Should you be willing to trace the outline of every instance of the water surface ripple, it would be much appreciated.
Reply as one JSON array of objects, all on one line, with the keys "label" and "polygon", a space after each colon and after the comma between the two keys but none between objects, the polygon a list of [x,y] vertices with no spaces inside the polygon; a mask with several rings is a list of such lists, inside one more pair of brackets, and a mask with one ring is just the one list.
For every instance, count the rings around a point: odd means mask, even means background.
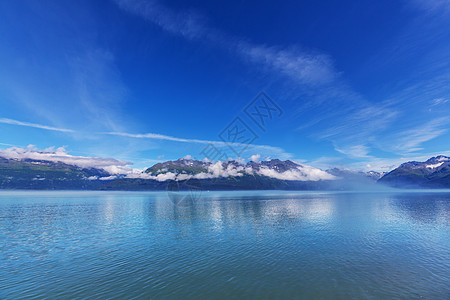
[{"label": "water surface ripple", "polygon": [[200,199],[174,204],[165,192],[0,192],[0,299],[32,298],[175,298],[192,299],[251,298],[372,299],[403,298],[450,299],[450,192],[423,192],[401,193],[311,193],[289,192],[205,192]]}]

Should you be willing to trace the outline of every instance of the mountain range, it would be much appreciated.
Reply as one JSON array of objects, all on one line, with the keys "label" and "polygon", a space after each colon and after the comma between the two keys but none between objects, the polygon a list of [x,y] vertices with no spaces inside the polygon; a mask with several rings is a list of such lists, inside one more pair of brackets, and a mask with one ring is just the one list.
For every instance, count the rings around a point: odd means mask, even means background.
[{"label": "mountain range", "polygon": [[83,168],[61,162],[57,162],[41,160],[26,159],[20,160],[8,158],[0,157],[0,188],[3,189],[96,189],[106,182],[97,178],[107,178],[111,175],[103,169],[95,168]]},{"label": "mountain range", "polygon": [[404,163],[397,168],[386,174],[379,179],[379,182],[393,187],[412,188],[420,187],[421,188],[450,188],[450,158],[445,156],[440,155],[440,156],[433,157],[424,162],[413,161]]},{"label": "mountain range", "polygon": [[234,160],[228,160],[224,162],[214,162],[206,160],[195,160],[186,158],[158,163],[142,171],[112,173],[99,167],[85,167],[53,160],[22,159],[0,156],[0,189],[55,189],[76,190],[80,189],[91,190],[162,190],[171,189],[184,190],[189,189],[212,190],[278,189],[287,190],[346,190],[375,188],[381,186],[386,186],[400,188],[450,188],[450,158],[443,155],[431,158],[424,162],[406,162],[390,172],[386,173],[374,172],[356,172],[351,170],[336,168],[323,170],[288,160],[284,161],[277,159],[262,161],[241,162]]}]

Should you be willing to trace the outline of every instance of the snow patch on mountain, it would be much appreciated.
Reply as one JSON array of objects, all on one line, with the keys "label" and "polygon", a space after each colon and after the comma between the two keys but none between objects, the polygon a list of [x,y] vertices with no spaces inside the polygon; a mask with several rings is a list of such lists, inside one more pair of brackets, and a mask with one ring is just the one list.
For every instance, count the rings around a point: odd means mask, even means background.
[{"label": "snow patch on mountain", "polygon": [[444,164],[444,162],[439,163],[430,165],[426,165],[426,168],[433,169],[437,168]]}]

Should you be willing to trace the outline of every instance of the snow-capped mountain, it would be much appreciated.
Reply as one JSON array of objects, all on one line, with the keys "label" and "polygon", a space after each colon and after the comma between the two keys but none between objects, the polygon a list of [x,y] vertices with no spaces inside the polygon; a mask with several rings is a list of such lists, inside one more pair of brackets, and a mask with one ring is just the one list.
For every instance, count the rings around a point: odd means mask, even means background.
[{"label": "snow-capped mountain", "polygon": [[433,157],[424,162],[413,161],[404,163],[397,168],[380,178],[379,182],[382,183],[397,187],[441,187],[443,188],[450,187],[450,158],[442,155]]},{"label": "snow-capped mountain", "polygon": [[341,190],[373,188],[376,182],[396,187],[417,187],[450,188],[450,158],[442,155],[431,158],[424,162],[407,162],[387,174],[376,172],[356,172],[351,170],[334,168],[325,171],[311,166],[288,160],[284,161],[278,159],[245,162],[230,160],[222,162],[202,161],[185,158],[156,164],[143,171],[128,167],[128,163],[110,158],[71,156],[63,149],[36,151],[32,149],[11,148],[0,151],[0,188],[15,189],[100,189],[123,190],[164,190],[172,183],[188,189],[190,184],[195,181],[197,188],[230,190],[239,189],[290,189],[294,190],[311,189],[328,189]]},{"label": "snow-capped mountain", "polygon": [[85,168],[57,161],[53,161],[29,159],[22,159],[6,158],[0,156],[0,188],[9,189],[92,189],[104,184],[105,180],[110,179],[110,174],[103,169],[93,168]]},{"label": "snow-capped mountain", "polygon": [[265,161],[242,163],[232,160],[228,160],[224,162],[216,162],[202,161],[187,159],[181,159],[174,161],[170,161],[156,164],[145,171],[145,175],[140,178],[154,179],[159,181],[172,180],[203,179],[207,179],[223,177],[240,177],[248,175],[255,176],[263,176],[282,180],[305,181],[335,180],[335,176],[324,171],[310,166],[297,163],[289,160],[283,161],[276,159]]}]

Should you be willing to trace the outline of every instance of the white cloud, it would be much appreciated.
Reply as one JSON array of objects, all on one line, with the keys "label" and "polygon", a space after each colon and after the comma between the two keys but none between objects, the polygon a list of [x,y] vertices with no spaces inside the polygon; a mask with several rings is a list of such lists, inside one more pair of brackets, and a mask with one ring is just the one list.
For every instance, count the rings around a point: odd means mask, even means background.
[{"label": "white cloud", "polygon": [[261,156],[258,154],[254,154],[256,155],[253,155],[249,158],[250,160],[255,162],[259,161]]},{"label": "white cloud", "polygon": [[259,170],[259,174],[265,176],[274,178],[282,180],[310,181],[328,180],[332,180],[336,179],[336,177],[322,170],[309,166],[304,165],[300,165],[297,169],[288,170],[284,172],[278,172],[275,170],[264,167]]},{"label": "white cloud", "polygon": [[169,173],[162,174],[158,174],[155,179],[158,181],[175,180],[176,178],[176,174],[175,174],[171,172],[167,172]]},{"label": "white cloud", "polygon": [[110,176],[100,177],[97,179],[102,180],[112,180],[117,179],[117,176],[112,175]]},{"label": "white cloud", "polygon": [[245,159],[240,157],[236,158],[234,158],[235,161],[241,164],[244,164],[245,163]]},{"label": "white cloud", "polygon": [[0,123],[14,125],[30,127],[47,130],[63,132],[70,132],[68,133],[74,132],[74,131],[70,129],[60,128],[44,125],[34,123],[24,122],[7,118],[0,118]]}]

